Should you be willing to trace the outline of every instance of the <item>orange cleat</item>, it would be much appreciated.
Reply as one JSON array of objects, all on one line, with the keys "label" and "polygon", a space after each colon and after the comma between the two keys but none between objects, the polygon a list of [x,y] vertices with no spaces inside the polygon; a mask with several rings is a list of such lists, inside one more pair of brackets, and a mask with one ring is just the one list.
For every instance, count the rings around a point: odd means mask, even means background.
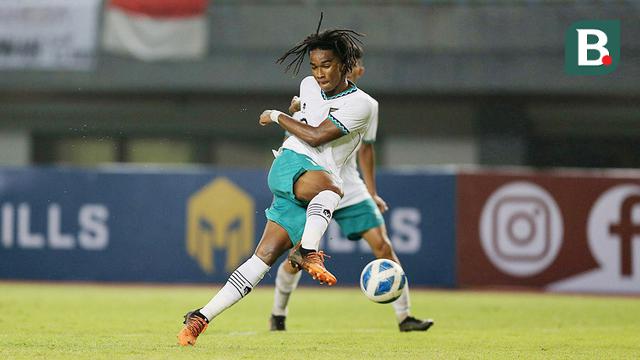
[{"label": "orange cleat", "polygon": [[205,316],[200,313],[199,309],[187,313],[184,317],[184,321],[183,324],[185,324],[177,336],[178,340],[178,343],[180,346],[195,345],[198,336],[206,330],[208,326],[208,321]]},{"label": "orange cleat", "polygon": [[321,284],[325,283],[330,286],[334,285],[337,281],[336,277],[327,270],[324,265],[324,258],[329,256],[322,251],[312,251],[305,255],[302,255],[301,248],[301,243],[298,243],[290,252],[288,259],[294,268],[304,269],[306,271],[316,280],[318,280]]}]

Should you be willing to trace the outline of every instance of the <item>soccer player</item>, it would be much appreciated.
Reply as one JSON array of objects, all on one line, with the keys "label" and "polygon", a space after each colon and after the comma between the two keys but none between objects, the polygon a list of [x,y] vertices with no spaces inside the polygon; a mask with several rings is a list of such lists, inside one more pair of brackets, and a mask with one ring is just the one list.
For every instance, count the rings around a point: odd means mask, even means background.
[{"label": "soccer player", "polygon": [[319,86],[321,90],[305,100],[306,121],[299,121],[279,111],[267,110],[260,115],[259,123],[264,126],[274,122],[293,135],[285,141],[269,172],[268,185],[275,198],[266,213],[268,221],[253,256],[235,270],[221,290],[203,307],[185,314],[184,328],[178,334],[179,345],[194,345],[198,337],[216,316],[248,294],[281,255],[293,246],[288,259],[298,267],[305,270],[322,283],[334,284],[336,279],[324,266],[324,253],[318,250],[319,243],[343,194],[339,177],[340,171],[352,158],[368,127],[372,109],[368,95],[347,80],[347,75],[357,63],[358,33],[351,30],[330,30],[319,32],[320,23],[316,32],[310,35],[280,58],[278,62],[283,63],[290,55],[295,58],[287,66],[286,71],[293,66],[296,74],[308,53],[313,76],[303,80],[301,87]]},{"label": "soccer player", "polygon": [[[368,130],[365,134],[362,144],[358,151],[358,159],[364,179],[364,183],[359,175],[355,157],[343,168],[340,176],[344,183],[344,196],[338,205],[333,217],[338,223],[344,235],[351,240],[357,240],[364,238],[369,244],[376,258],[386,258],[401,264],[391,245],[381,213],[385,212],[388,208],[386,202],[377,194],[375,176],[374,144],[378,125],[378,102],[370,97],[373,109]],[[275,285],[274,303],[270,322],[272,331],[281,331],[286,329],[285,322],[288,311],[287,306],[291,292],[296,288],[301,275],[298,269],[294,268],[288,261],[283,261],[278,268]],[[427,331],[434,323],[432,319],[420,320],[410,315],[410,302],[408,286],[405,286],[402,296],[392,304],[395,311],[400,331]],[[354,83],[363,75],[365,70],[362,61],[362,51],[357,51],[358,62],[348,75],[348,79]],[[293,97],[289,110],[295,118],[302,118],[300,97]]]}]

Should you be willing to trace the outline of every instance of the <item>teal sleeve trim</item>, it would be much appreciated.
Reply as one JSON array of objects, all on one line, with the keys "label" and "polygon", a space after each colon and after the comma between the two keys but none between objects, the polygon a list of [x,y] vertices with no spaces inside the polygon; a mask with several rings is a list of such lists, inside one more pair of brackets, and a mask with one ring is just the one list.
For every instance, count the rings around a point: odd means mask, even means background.
[{"label": "teal sleeve trim", "polygon": [[362,142],[365,144],[373,144],[377,141],[375,140],[363,140]]},{"label": "teal sleeve trim", "polygon": [[343,135],[349,134],[349,131],[340,121],[330,114],[329,113],[328,117],[334,124],[337,127],[342,131]]}]

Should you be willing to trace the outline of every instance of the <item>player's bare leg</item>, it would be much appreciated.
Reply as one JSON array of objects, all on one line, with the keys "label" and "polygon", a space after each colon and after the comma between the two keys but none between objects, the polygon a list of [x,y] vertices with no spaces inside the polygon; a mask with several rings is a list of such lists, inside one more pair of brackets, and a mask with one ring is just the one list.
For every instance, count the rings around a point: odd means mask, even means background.
[{"label": "player's bare leg", "polygon": [[325,268],[324,263],[325,253],[319,250],[319,243],[331,220],[334,211],[343,195],[341,188],[329,173],[322,171],[307,171],[294,183],[294,193],[297,199],[308,202],[306,222],[301,241],[290,253],[289,260],[294,267],[298,267],[305,270],[315,279],[330,286],[335,284],[337,280],[334,275]]},{"label": "player's bare leg", "polygon": [[[410,303],[408,284],[404,287],[402,296],[392,303],[398,322],[400,331],[404,332],[411,331],[427,331],[434,323],[433,319],[420,320],[410,315]],[[369,230],[362,234],[363,238],[368,242],[376,258],[382,258],[392,260],[399,264],[401,264],[393,249],[384,224]]]},{"label": "player's bare leg", "polygon": [[249,293],[258,283],[269,269],[282,254],[291,248],[291,242],[287,233],[281,226],[272,221],[268,221],[261,239],[255,251],[254,255],[234,271],[227,282],[209,302],[203,307],[185,314],[184,326],[177,336],[179,345],[183,346],[194,345],[199,335],[205,331],[210,321]]}]

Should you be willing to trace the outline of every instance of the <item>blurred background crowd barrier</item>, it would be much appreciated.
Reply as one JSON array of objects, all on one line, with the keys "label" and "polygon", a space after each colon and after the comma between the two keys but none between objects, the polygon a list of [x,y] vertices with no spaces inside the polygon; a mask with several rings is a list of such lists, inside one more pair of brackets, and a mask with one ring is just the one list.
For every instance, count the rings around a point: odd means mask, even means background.
[{"label": "blurred background crowd barrier", "polygon": [[[36,0],[22,1],[0,0],[0,203],[2,207],[0,278],[160,281],[223,281],[230,265],[249,252],[260,233],[270,198],[264,177],[283,135],[277,127],[260,128],[256,120],[263,109],[286,109],[307,69],[297,76],[286,74],[274,60],[316,28],[320,12],[324,12],[323,28],[346,27],[364,33],[366,74],[357,84],[380,102],[380,125],[376,145],[380,192],[393,207],[386,217],[391,234],[415,284],[431,286],[528,286],[561,290],[640,291],[640,256],[636,229],[640,220],[637,204],[640,161],[640,1],[449,0],[357,1],[273,0]],[[573,22],[585,20],[620,20],[621,56],[614,73],[599,76],[575,76],[564,73],[565,34]],[[342,240],[333,227],[326,245],[343,277],[356,280],[358,269],[370,256],[359,245]],[[208,187],[228,195],[237,213],[219,210],[219,195],[207,195]],[[204,243],[213,249],[198,260],[191,255]]]}]

